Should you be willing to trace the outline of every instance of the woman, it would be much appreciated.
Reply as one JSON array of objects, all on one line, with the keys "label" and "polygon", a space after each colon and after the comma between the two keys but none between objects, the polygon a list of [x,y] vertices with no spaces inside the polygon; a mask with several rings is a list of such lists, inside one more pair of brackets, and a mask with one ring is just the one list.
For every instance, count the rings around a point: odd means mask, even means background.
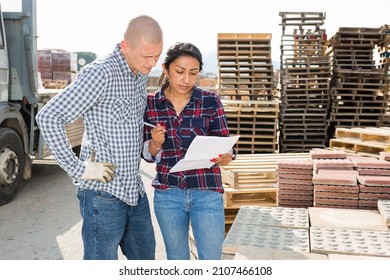
[{"label": "woman", "polygon": [[222,195],[223,191],[220,166],[229,164],[233,157],[232,153],[223,154],[216,158],[210,159],[215,164],[209,168],[170,173],[170,169],[180,160],[184,157],[188,148],[195,136],[200,135],[228,137],[229,134],[226,117],[220,100],[216,93],[206,91],[195,86],[203,65],[202,56],[197,47],[189,43],[176,43],[167,52],[163,66],[163,73],[160,79],[161,89],[154,93],[148,95],[146,112],[144,118],[146,122],[157,126],[152,129],[145,125],[143,157],[147,162],[156,162],[157,173],[151,185],[155,188],[154,197],[154,209],[164,240],[168,259],[190,259],[190,253],[188,240],[189,224],[193,231],[199,259],[221,259],[225,225],[223,199]]}]

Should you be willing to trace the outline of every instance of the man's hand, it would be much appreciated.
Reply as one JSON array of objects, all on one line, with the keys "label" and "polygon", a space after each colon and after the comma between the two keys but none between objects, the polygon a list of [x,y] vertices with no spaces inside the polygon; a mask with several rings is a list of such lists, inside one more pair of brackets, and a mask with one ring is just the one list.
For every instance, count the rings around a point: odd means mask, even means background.
[{"label": "man's hand", "polygon": [[115,178],[115,174],[114,172],[116,168],[112,163],[104,162],[94,162],[95,158],[95,152],[93,152],[91,156],[85,163],[85,170],[82,176],[81,175],[81,179],[88,180],[98,180],[104,183],[107,183],[111,181]]}]

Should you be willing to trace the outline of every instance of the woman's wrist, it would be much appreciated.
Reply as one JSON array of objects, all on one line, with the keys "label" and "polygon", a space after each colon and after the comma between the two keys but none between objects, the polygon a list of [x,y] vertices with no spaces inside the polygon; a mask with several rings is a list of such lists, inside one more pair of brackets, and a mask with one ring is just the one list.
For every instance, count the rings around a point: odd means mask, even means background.
[{"label": "woman's wrist", "polygon": [[153,148],[153,149],[157,151],[157,152],[161,150],[162,146],[158,147],[157,146],[159,145],[154,145],[153,143],[153,139],[152,141],[151,139],[150,144]]}]

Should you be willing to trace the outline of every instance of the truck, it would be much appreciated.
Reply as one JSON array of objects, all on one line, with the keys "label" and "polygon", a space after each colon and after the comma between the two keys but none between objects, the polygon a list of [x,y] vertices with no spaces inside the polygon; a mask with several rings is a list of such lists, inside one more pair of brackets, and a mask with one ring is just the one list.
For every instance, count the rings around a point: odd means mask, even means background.
[{"label": "truck", "polygon": [[[60,89],[46,89],[41,87],[38,70],[37,55],[37,25],[36,0],[22,0],[21,11],[3,12],[0,5],[0,133],[0,206],[7,204],[14,199],[22,182],[32,177],[32,165],[34,160],[41,160],[50,156],[50,151],[45,144],[35,120],[38,111],[54,96],[59,93]],[[66,130],[70,143],[76,154],[80,146],[83,133],[83,121],[79,119],[75,122],[67,126]]]}]

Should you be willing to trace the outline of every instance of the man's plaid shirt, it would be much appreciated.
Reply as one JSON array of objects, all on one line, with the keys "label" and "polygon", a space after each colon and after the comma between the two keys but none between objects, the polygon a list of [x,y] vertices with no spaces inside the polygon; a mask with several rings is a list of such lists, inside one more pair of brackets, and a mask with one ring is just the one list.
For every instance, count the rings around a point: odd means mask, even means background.
[{"label": "man's plaid shirt", "polygon": [[[42,134],[51,151],[60,165],[74,181],[76,185],[86,189],[106,191],[114,195],[129,205],[136,205],[140,194],[143,195],[145,191],[139,170],[141,156],[143,125],[143,117],[146,104],[146,86],[147,76],[139,74],[135,77],[121,53],[119,43],[112,53],[87,65],[80,73],[76,81],[54,97],[38,114],[36,119]],[[90,157],[92,150],[96,152],[96,162],[112,162],[116,167],[116,178],[108,184],[104,184],[97,180],[80,180],[85,168],[84,162]],[[72,151],[66,135],[64,126],[75,120],[81,115],[83,119],[85,128],[82,144],[80,159],[78,159]]]},{"label": "man's plaid shirt", "polygon": [[[214,165],[210,168],[191,170],[175,173],[169,173],[169,171],[179,160],[183,159],[190,144],[196,135],[220,136],[225,137],[229,136],[227,121],[222,104],[219,98],[215,93],[206,91],[196,87],[193,88],[192,96],[189,102],[178,117],[172,105],[164,96],[163,91],[167,86],[167,84],[160,90],[155,93],[149,94],[147,98],[147,105],[144,120],[149,123],[154,124],[158,123],[166,126],[166,140],[163,145],[162,149],[156,158],[156,167],[157,174],[152,182],[152,186],[156,188],[162,189],[178,187],[181,188],[209,190],[223,192],[220,166]],[[145,126],[144,131],[145,142],[151,139],[150,127]],[[153,162],[153,160],[145,145],[143,156],[146,161]]]}]

